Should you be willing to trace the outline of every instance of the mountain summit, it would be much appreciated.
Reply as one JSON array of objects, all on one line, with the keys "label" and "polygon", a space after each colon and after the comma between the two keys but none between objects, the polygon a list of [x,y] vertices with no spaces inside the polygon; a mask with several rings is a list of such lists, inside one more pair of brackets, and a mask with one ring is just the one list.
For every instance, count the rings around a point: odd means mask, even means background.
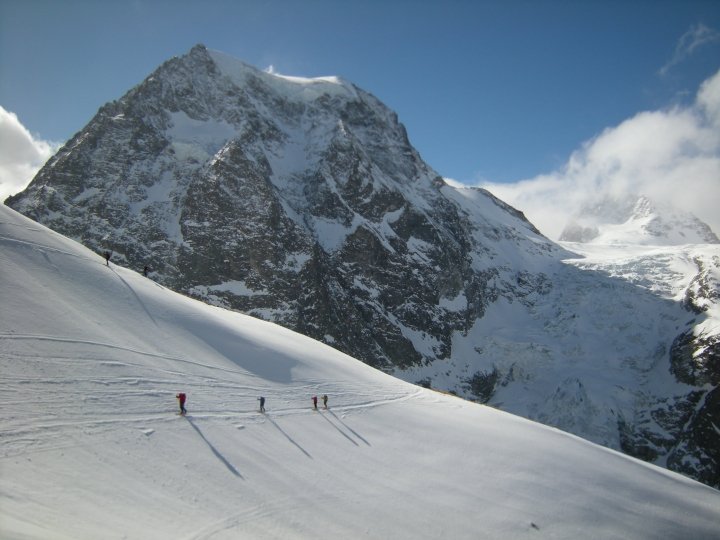
[{"label": "mountain summit", "polygon": [[682,211],[666,203],[659,203],[644,195],[635,195],[623,198],[607,197],[595,203],[586,205],[565,228],[560,237],[560,241],[605,244],[670,245],[699,244],[719,244],[720,240],[708,225],[689,212]]},{"label": "mountain summit", "polygon": [[[109,104],[43,168],[26,191],[8,201],[9,206],[100,251],[112,250],[114,261],[135,268],[151,267],[158,281],[214,304],[270,319],[331,344],[377,367],[408,366],[449,356],[452,332],[467,330],[489,301],[483,291],[498,277],[475,254],[496,260],[492,266],[517,266],[516,254],[556,254],[563,251],[542,236],[521,214],[479,189],[460,197],[417,155],[396,115],[371,95],[337,78],[304,79],[265,73],[220,53],[196,45],[186,56],[172,59],[118,101]],[[494,220],[472,223],[464,206],[481,207]],[[425,345],[416,348],[413,336],[424,336]]]},{"label": "mountain summit", "polygon": [[[97,251],[112,251],[111,263],[149,271],[152,279],[195,298],[281,324],[405,380],[452,392],[553,426],[720,486],[720,434],[715,427],[720,408],[720,347],[719,306],[720,245],[677,247],[661,254],[647,246],[611,264],[606,253],[591,253],[586,246],[568,245],[584,258],[548,240],[519,212],[481,189],[449,187],[420,157],[395,114],[372,95],[350,83],[334,77],[307,79],[267,73],[198,45],[185,55],[168,61],[119,100],[109,103],[47,163],[24,192],[6,201],[9,206]],[[629,211],[650,232],[649,210],[635,202]]]}]

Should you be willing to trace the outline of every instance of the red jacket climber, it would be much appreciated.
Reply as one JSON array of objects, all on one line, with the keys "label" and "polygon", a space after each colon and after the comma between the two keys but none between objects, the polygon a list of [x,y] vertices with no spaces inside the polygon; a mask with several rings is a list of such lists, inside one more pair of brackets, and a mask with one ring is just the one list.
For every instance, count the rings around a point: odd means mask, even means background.
[{"label": "red jacket climber", "polygon": [[180,414],[184,415],[187,412],[185,408],[186,396],[186,394],[181,392],[176,395],[177,400],[178,398],[180,409]]}]

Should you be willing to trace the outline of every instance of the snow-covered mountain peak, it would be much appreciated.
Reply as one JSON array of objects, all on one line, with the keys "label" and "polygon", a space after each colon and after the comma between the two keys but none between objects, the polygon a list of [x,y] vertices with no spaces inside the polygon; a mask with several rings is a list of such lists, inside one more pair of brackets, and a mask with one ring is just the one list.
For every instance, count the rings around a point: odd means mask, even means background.
[{"label": "snow-covered mountain peak", "polygon": [[670,245],[720,243],[720,241],[710,227],[691,213],[681,210],[666,202],[661,202],[644,195],[633,195],[622,198],[608,197],[585,205],[566,227],[560,237],[560,241],[603,244]]},{"label": "snow-covered mountain peak", "polygon": [[[276,91],[283,94],[285,98],[300,102],[311,102],[323,96],[338,97],[353,99],[357,97],[356,89],[352,84],[336,76],[328,76],[313,78],[283,75],[272,71],[260,70],[236,58],[219,51],[205,49],[207,54],[217,66],[222,74],[228,77],[239,87],[246,86],[249,77],[255,77],[268,84],[273,85]],[[199,52],[203,50],[202,46],[197,46],[192,50]]]}]

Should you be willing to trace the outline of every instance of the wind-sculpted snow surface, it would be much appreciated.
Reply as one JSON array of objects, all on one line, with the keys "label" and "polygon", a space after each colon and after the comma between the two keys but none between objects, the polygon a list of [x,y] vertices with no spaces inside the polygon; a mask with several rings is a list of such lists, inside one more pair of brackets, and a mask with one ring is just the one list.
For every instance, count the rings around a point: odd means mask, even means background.
[{"label": "wind-sculpted snow surface", "polygon": [[[130,270],[107,264],[101,257],[4,207],[0,211],[0,283],[3,293],[0,345],[0,391],[3,413],[0,423],[0,538],[9,539],[185,538],[189,539],[262,538],[524,538],[531,536],[554,538],[716,538],[720,516],[720,493],[701,484],[546,427],[479,405],[404,383],[317,342],[270,323],[206,305],[176,294]],[[311,410],[311,395],[329,394],[329,409]],[[188,416],[178,416],[174,395],[186,391]],[[256,412],[259,395],[266,396],[266,415]]]},{"label": "wind-sculpted snow surface", "polygon": [[[629,273],[620,261],[608,267],[593,265],[547,239],[520,213],[482,189],[450,187],[422,160],[395,114],[372,95],[338,78],[301,79],[266,73],[220,53],[196,45],[188,54],[169,60],[125,96],[102,107],[88,125],[52,158],[24,192],[7,201],[13,208],[98,252],[113,250],[112,262],[138,270],[148,267],[155,282],[211,304],[281,324],[394,375],[537,420],[720,486],[715,390],[719,376],[715,249],[696,248],[699,267],[631,258]],[[716,239],[706,226],[687,216],[664,214],[643,198],[616,209],[610,202],[597,205],[592,225],[603,225],[594,239],[616,242],[630,233],[640,242]],[[246,368],[262,378],[284,384],[296,367],[292,360],[279,360],[269,373],[257,360],[247,360]],[[202,348],[225,356],[235,341],[212,326]],[[152,309],[140,305],[145,323],[151,328],[162,323]],[[134,298],[132,287],[124,286],[121,295]]]}]

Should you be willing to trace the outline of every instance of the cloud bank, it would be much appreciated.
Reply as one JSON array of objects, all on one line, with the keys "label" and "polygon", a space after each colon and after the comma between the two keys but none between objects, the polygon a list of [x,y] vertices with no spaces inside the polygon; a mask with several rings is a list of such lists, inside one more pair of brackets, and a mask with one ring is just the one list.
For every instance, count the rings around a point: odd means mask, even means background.
[{"label": "cloud bank", "polygon": [[720,94],[720,70],[702,84],[692,104],[659,111],[642,112],[614,127],[609,128],[577,149],[560,170],[510,184],[484,183],[480,186],[522,211],[548,238],[557,239],[570,218],[585,204],[606,197],[621,197],[632,194],[645,195],[657,201],[671,203],[681,209],[689,211],[708,224],[716,234],[720,233]]},{"label": "cloud bank", "polygon": [[55,153],[60,145],[51,142],[35,139],[27,129],[21,124],[16,115],[0,106],[0,201],[4,201],[9,196],[23,190],[46,161]]}]

